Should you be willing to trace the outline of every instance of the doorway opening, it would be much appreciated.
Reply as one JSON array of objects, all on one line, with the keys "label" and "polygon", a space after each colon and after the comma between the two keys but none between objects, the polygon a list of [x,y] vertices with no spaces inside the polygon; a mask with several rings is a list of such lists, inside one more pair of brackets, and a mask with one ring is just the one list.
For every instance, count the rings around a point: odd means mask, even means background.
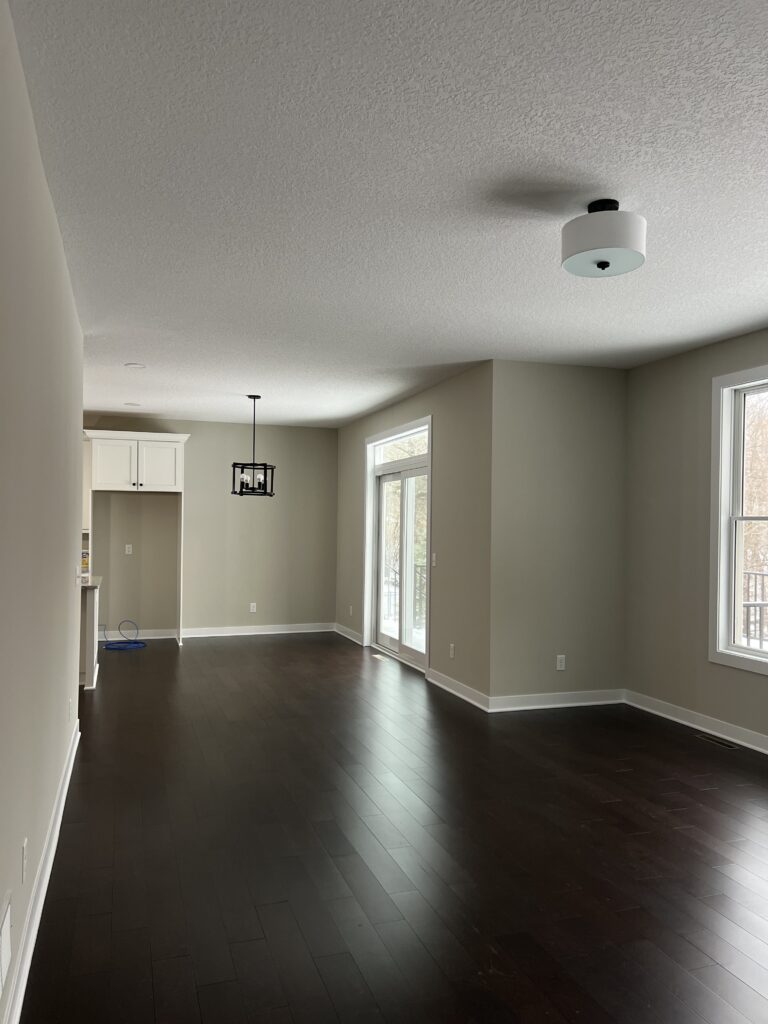
[{"label": "doorway opening", "polygon": [[366,537],[366,597],[364,642],[376,646],[415,667],[426,669],[428,661],[429,610],[431,421],[427,418],[367,440]]}]

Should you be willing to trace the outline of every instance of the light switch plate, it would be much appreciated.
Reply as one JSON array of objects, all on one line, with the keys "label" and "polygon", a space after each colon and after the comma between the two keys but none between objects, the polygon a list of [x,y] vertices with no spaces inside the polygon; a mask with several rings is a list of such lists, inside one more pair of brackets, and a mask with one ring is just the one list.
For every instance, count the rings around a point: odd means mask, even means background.
[{"label": "light switch plate", "polygon": [[9,897],[4,908],[2,924],[0,926],[0,992],[5,985],[7,979],[11,958],[11,906]]}]

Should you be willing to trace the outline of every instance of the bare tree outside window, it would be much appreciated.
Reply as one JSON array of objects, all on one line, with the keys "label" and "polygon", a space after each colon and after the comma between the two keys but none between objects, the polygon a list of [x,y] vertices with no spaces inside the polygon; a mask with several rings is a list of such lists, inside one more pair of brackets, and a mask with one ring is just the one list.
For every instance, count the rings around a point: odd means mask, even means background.
[{"label": "bare tree outside window", "polygon": [[742,520],[737,531],[737,558],[741,559],[742,581],[742,622],[735,625],[741,628],[742,636],[735,639],[745,646],[768,647],[768,522],[753,517],[768,517],[768,389],[746,393],[744,397],[742,502]]},{"label": "bare tree outside window", "polygon": [[375,461],[380,464],[423,455],[428,451],[428,434],[426,430],[421,430],[414,433],[390,440],[376,446]]}]

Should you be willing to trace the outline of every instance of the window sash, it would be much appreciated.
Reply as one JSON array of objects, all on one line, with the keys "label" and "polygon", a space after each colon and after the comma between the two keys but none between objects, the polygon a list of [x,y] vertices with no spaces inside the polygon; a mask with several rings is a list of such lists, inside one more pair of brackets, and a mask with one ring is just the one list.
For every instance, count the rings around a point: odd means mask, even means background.
[{"label": "window sash", "polygon": [[[377,468],[418,460],[424,461],[429,457],[430,449],[430,431],[428,425],[421,425],[411,429],[405,430],[380,440],[373,445],[374,453],[374,463]],[[424,451],[417,454],[388,460],[383,458],[384,450],[388,445],[419,435],[424,435],[425,446]]]}]

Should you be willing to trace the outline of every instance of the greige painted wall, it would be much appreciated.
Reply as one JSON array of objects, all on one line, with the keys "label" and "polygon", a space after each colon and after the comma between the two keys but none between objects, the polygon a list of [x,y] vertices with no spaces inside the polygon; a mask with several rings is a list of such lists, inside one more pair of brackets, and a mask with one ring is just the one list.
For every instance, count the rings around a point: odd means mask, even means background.
[{"label": "greige painted wall", "polygon": [[[77,716],[80,592],[75,578],[79,568],[82,446],[81,442],[82,340],[58,226],[40,159],[34,125],[7,4],[0,0],[0,325],[0,513],[2,548],[0,582],[0,652],[0,902],[11,891],[13,963],[0,1005],[0,1020],[7,1010],[23,927]],[[24,838],[28,836],[28,872],[22,886],[21,853]]]},{"label": "greige painted wall", "polygon": [[[624,607],[624,480],[626,375],[623,371],[499,361],[493,363],[492,545],[491,554],[491,693],[502,695],[623,687]],[[556,654],[566,654],[566,672],[555,672]]]},{"label": "greige painted wall", "polygon": [[628,686],[645,694],[760,732],[768,733],[768,681],[765,676],[708,662],[710,531],[711,386],[715,376],[768,363],[768,332],[763,331],[637,368],[629,373],[628,408],[628,618],[627,641]]},{"label": "greige painted wall", "polygon": [[[242,498],[231,496],[231,461],[250,457],[251,429],[248,425],[88,415],[86,425],[103,429],[157,430],[191,434],[185,446],[183,627],[244,626],[334,622],[335,613],[336,557],[337,446],[336,431],[328,429],[281,427],[257,427],[257,456],[276,463],[276,495],[273,499]],[[153,559],[145,556],[141,564],[144,592],[160,584],[167,573],[165,568],[153,569]],[[148,607],[140,625],[148,629],[163,629],[167,625],[162,607]],[[143,554],[134,547],[134,556],[120,555],[117,546],[115,556],[122,565]],[[94,567],[99,567],[100,531],[95,534],[96,556]],[[149,537],[149,512],[144,520],[143,535]],[[257,601],[257,614],[249,613],[250,601]],[[123,530],[112,517],[112,532]],[[150,495],[125,495],[141,501]],[[112,620],[117,607],[109,605]]]},{"label": "greige painted wall", "polygon": [[[339,429],[338,559],[336,621],[359,633],[363,632],[365,449],[365,438],[432,414],[432,525],[431,547],[439,562],[431,572],[430,640],[432,668],[487,694],[490,686],[490,493],[492,363],[483,363],[422,393]],[[449,643],[455,643],[455,660],[449,659]]]},{"label": "greige painted wall", "polygon": [[[122,619],[132,619],[142,627],[163,630],[175,635],[177,623],[177,585],[178,529],[180,496],[176,494],[154,493],[96,492],[93,496],[93,550],[92,573],[104,576],[99,598],[99,623],[114,631]],[[132,544],[133,554],[125,555],[125,544]]]}]

